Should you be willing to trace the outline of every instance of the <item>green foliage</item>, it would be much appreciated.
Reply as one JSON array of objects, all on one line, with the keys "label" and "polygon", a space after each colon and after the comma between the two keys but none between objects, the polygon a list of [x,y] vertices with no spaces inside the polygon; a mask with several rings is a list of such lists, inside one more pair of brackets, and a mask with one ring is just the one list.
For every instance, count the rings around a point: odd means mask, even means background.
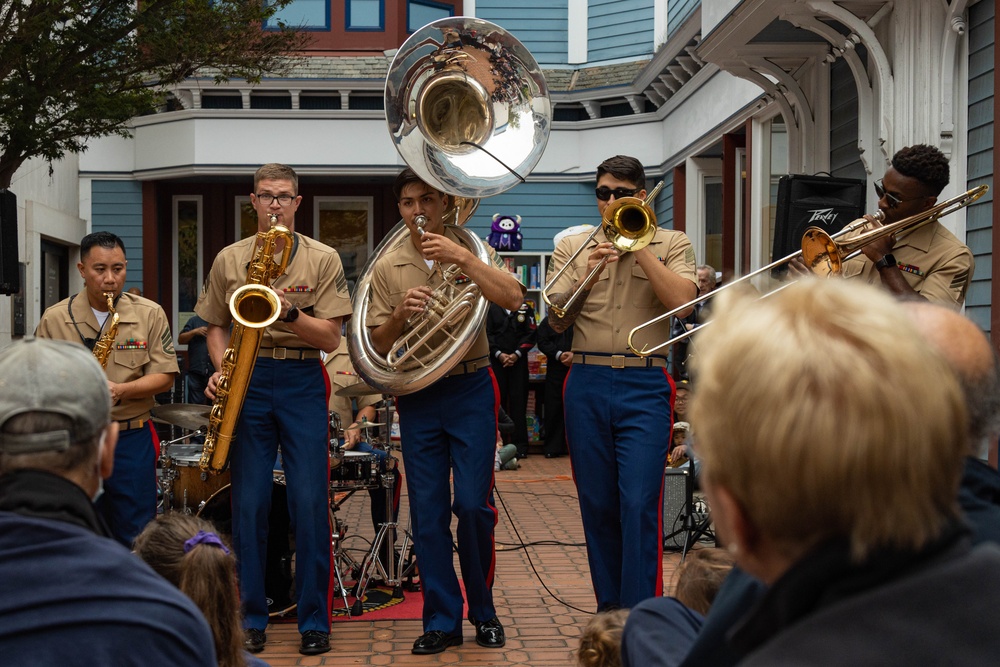
[{"label": "green foliage", "polygon": [[127,120],[156,108],[166,88],[198,73],[208,72],[218,82],[241,78],[256,83],[265,73],[279,73],[291,63],[286,54],[303,48],[306,36],[282,25],[280,30],[261,30],[261,24],[289,1],[264,2],[257,0],[0,0],[0,189],[8,187],[15,170],[28,158],[40,157],[50,161],[84,150],[87,138],[113,135],[128,136]]}]

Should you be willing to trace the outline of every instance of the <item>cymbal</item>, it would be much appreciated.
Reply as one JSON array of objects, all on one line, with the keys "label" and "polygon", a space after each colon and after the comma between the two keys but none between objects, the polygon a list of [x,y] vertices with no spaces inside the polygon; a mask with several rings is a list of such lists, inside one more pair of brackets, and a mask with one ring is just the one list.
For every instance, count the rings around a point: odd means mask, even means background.
[{"label": "cymbal", "polygon": [[352,423],[344,430],[351,430],[355,428],[362,429],[384,426],[384,423],[376,422],[366,421]]},{"label": "cymbal", "polygon": [[179,404],[155,405],[151,411],[152,418],[187,429],[196,430],[208,426],[211,406],[188,404]]},{"label": "cymbal", "polygon": [[355,384],[340,388],[334,394],[340,397],[355,397],[371,395],[378,395],[383,393],[377,389],[372,388],[363,382],[360,382]]}]

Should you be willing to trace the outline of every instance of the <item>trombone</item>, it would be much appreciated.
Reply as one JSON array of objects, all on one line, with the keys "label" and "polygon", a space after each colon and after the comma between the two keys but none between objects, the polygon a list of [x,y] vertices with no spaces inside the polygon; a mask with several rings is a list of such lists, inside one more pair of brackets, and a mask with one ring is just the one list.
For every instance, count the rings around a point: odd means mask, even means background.
[{"label": "trombone", "polygon": [[[818,227],[808,227],[803,236],[801,250],[779,259],[732,282],[635,327],[629,333],[627,341],[629,350],[638,356],[647,357],[664,348],[686,339],[700,329],[691,329],[650,348],[644,345],[640,350],[633,343],[633,338],[640,331],[671,317],[715,296],[725,290],[800,257],[813,273],[825,277],[841,274],[844,263],[860,254],[863,247],[881,238],[899,233],[908,234],[944,216],[964,208],[984,195],[989,189],[989,185],[980,185],[962,194],[938,204],[922,212],[887,225],[875,228],[843,242],[835,240],[872,223],[884,220],[884,214],[881,210],[871,216],[860,218],[850,223],[837,233],[832,235]],[[785,288],[787,284],[766,294],[762,298],[772,295]]]},{"label": "trombone", "polygon": [[[650,205],[665,183],[660,180],[644,200],[634,197],[624,197],[615,201],[605,209],[600,226],[595,227],[588,237],[555,274],[546,281],[549,286],[554,285],[575,260],[593,240],[598,232],[603,229],[607,238],[615,247],[619,254],[636,251],[645,247],[653,240],[657,227],[655,214]],[[603,271],[610,258],[606,255],[583,280],[580,287],[562,304],[556,304],[551,301],[547,290],[542,290],[542,297],[547,307],[559,317],[563,317],[583,292],[589,282]]]}]

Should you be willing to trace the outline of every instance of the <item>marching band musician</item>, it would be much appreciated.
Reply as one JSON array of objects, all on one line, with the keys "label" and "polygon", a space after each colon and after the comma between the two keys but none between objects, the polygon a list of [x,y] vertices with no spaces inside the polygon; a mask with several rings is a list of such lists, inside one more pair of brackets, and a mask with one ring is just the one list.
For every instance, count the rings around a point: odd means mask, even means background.
[{"label": "marching band musician", "polygon": [[[920,298],[958,310],[962,308],[974,271],[974,258],[971,250],[942,225],[940,221],[936,220],[907,233],[897,241],[894,235],[883,236],[862,247],[863,254],[843,264],[843,277],[859,279],[871,284],[879,283],[898,298]],[[934,206],[940,193],[950,181],[948,158],[934,146],[919,144],[900,149],[893,156],[890,167],[875,185],[879,209],[886,216],[881,225],[887,225],[921,213]],[[800,276],[812,273],[801,260],[795,259],[788,264],[792,273]],[[843,238],[847,240],[871,229],[863,228]]]},{"label": "marching band musician", "polygon": [[[330,378],[331,386],[329,409],[337,414],[343,427],[343,448],[347,451],[357,451],[373,455],[378,460],[376,475],[382,470],[394,478],[392,508],[392,516],[388,515],[385,492],[382,486],[369,489],[371,517],[376,536],[381,523],[397,520],[401,493],[401,480],[399,471],[386,451],[372,446],[369,442],[362,440],[369,435],[360,428],[364,422],[375,423],[377,415],[375,406],[380,402],[380,396],[376,394],[362,395],[355,398],[358,410],[354,413],[351,396],[338,396],[338,390],[358,384],[361,380],[352,367],[346,341],[343,337],[340,346],[326,357],[324,362]],[[388,567],[388,558],[392,551],[389,545],[379,556],[383,566]]]},{"label": "marching band musician", "polygon": [[[414,543],[418,546],[424,598],[423,634],[414,642],[413,654],[434,654],[462,644],[463,596],[452,563],[451,509],[458,518],[458,552],[471,623],[476,627],[477,644],[495,649],[505,645],[504,629],[496,615],[492,593],[495,563],[494,528],[498,517],[492,498],[498,395],[488,356],[489,350],[484,326],[467,354],[448,374],[429,387],[396,399],[407,474]],[[474,282],[487,300],[514,311],[521,305],[526,289],[503,266],[493,249],[488,249],[494,265],[485,264],[443,227],[443,217],[453,198],[426,184],[409,168],[398,174],[393,187],[400,212],[410,234],[377,261],[371,283],[372,303],[367,321],[375,350],[385,355],[404,332],[409,316],[421,313],[433,291],[427,286],[435,262],[461,267],[464,277]],[[418,215],[427,218],[423,236],[415,221]],[[454,473],[454,500],[453,504],[448,479]]]},{"label": "marching band musician", "polygon": [[[155,395],[171,388],[179,368],[167,317],[158,303],[132,293],[123,293],[127,263],[124,241],[113,233],[102,231],[89,234],[81,240],[78,270],[84,282],[83,290],[45,310],[36,329],[36,336],[81,343],[92,351],[98,344],[109,348],[105,369],[112,398],[112,419],[118,422],[120,435],[115,452],[113,474],[104,484],[104,491],[96,505],[118,541],[128,546],[150,520],[155,519],[157,500],[156,474],[159,440],[149,418]],[[110,293],[118,319],[118,331],[110,341],[113,320],[106,295]]]},{"label": "marching band musician", "polygon": [[[574,416],[565,425],[573,473],[578,488],[589,563],[599,611],[631,606],[648,597],[662,594],[662,529],[660,501],[672,419],[673,387],[664,356],[643,358],[627,354],[627,335],[633,327],[693,299],[697,291],[694,251],[685,233],[659,228],[646,248],[620,255],[601,230],[586,251],[580,252],[551,288],[553,304],[565,304],[578,288],[585,290],[563,316],[550,310],[549,324],[556,333],[574,325],[573,362],[564,386],[564,403]],[[646,198],[644,168],[634,157],[614,156],[597,167],[596,195],[599,214],[621,197]],[[563,237],[556,247],[549,268],[551,276],[568,262],[590,235],[585,231]],[[606,257],[607,267],[584,286],[581,281]],[[664,323],[656,339],[669,339],[669,323]]]},{"label": "marching band musician", "polygon": [[[293,233],[294,245],[285,272],[270,284],[281,299],[280,320],[264,331],[237,426],[237,438],[231,452],[233,540],[237,557],[247,651],[258,652],[265,648],[268,611],[264,587],[266,549],[273,469],[280,441],[283,467],[287,481],[289,510],[295,527],[297,620],[301,636],[300,653],[310,655],[328,652],[331,620],[331,532],[328,505],[329,466],[328,445],[328,379],[319,350],[335,350],[340,343],[342,320],[351,313],[346,278],[336,250],[294,231],[294,215],[301,202],[296,172],[286,165],[270,163],[257,169],[251,199],[261,233],[269,231],[271,215]],[[209,323],[207,344],[215,369],[220,369],[229,342],[230,296],[247,281],[248,264],[255,254],[256,237],[249,237],[224,248],[214,261],[206,286],[195,312]],[[205,392],[214,398],[220,372],[215,371]],[[278,239],[277,253],[281,253],[285,240]]]}]

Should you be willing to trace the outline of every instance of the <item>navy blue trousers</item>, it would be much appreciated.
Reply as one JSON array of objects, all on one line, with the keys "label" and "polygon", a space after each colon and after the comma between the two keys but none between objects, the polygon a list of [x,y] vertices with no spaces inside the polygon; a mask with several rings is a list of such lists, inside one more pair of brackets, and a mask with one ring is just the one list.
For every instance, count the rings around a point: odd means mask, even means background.
[{"label": "navy blue trousers", "polygon": [[241,413],[231,453],[233,536],[238,566],[245,627],[263,630],[269,622],[264,584],[273,472],[280,442],[283,467],[287,484],[288,508],[296,546],[295,588],[297,596],[297,619],[300,632],[315,630],[329,633],[331,621],[331,572],[332,548],[329,504],[328,377],[321,360],[278,360],[259,358],[256,363]]},{"label": "navy blue trousers", "polygon": [[149,522],[156,518],[157,491],[156,480],[156,461],[160,443],[150,420],[143,427],[120,432],[115,452],[113,475],[103,482],[104,492],[98,500],[96,506],[117,540],[130,549],[135,538]]},{"label": "navy blue trousers", "polygon": [[630,368],[622,369],[573,363],[564,387],[565,426],[573,473],[577,486],[591,575],[599,610],[615,607],[631,607],[644,599],[662,594],[662,488],[672,421],[673,381],[663,368]]},{"label": "navy blue trousers", "polygon": [[[439,630],[451,635],[461,635],[463,619],[463,596],[453,565],[451,521],[452,512],[457,518],[457,545],[462,578],[468,600],[469,614],[479,620],[488,620],[496,616],[492,593],[495,565],[494,529],[498,519],[493,499],[495,449],[499,395],[491,369],[481,369],[473,373],[443,378],[428,388],[397,399],[402,449],[405,466],[413,536],[424,596],[423,627],[425,632]],[[449,482],[453,476],[454,499]]]}]

